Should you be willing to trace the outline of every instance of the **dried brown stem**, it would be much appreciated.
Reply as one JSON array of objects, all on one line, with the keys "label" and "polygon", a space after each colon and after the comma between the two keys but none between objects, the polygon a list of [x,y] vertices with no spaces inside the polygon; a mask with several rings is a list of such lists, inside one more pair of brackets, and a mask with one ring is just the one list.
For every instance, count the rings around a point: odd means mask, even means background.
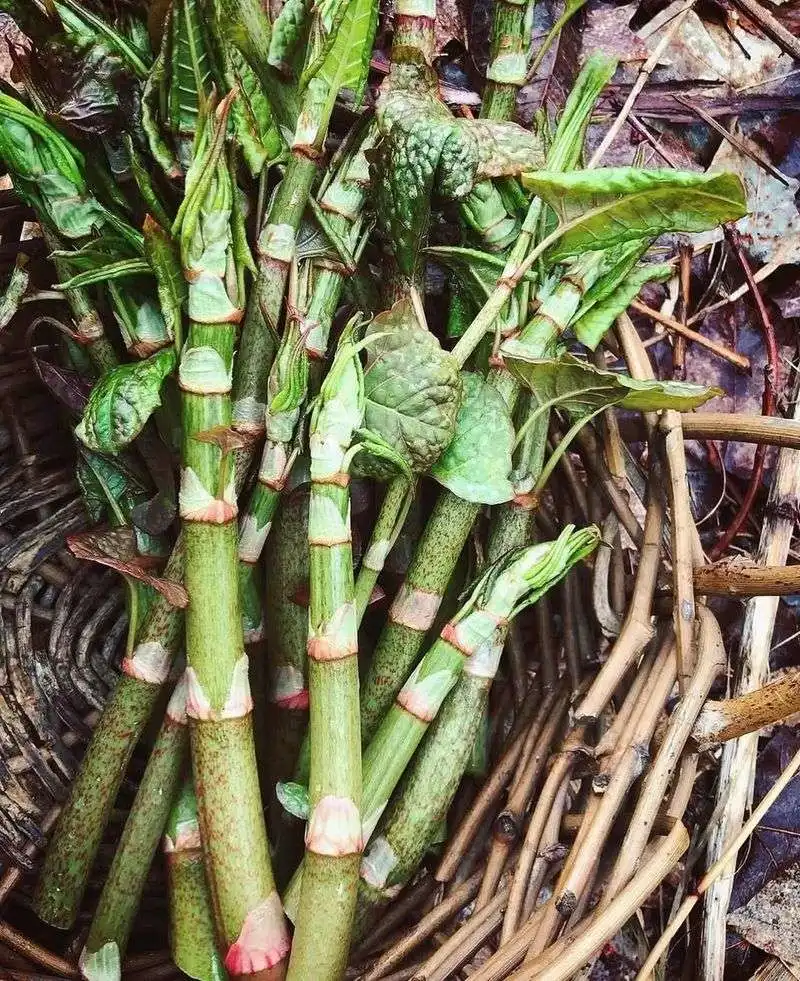
[{"label": "dried brown stem", "polygon": [[[609,907],[597,911],[576,926],[572,930],[533,961],[511,976],[510,981],[566,981],[607,942],[640,907],[674,867],[689,846],[689,835],[680,821],[661,841],[639,873]],[[472,981],[485,981],[480,971],[472,976]]]},{"label": "dried brown stem", "polygon": [[[776,400],[774,384],[778,374],[779,364],[778,348],[772,321],[754,278],[738,232],[733,225],[725,225],[725,234],[738,259],[753,298],[759,317],[759,321],[767,354],[767,365],[764,372],[764,387],[762,401],[762,414],[768,417],[775,414]],[[735,538],[748,518],[761,484],[767,448],[762,444],[758,444],[754,456],[752,473],[746,491],[739,509],[730,525],[711,550],[710,555],[711,560],[719,558]]]},{"label": "dried brown stem", "polygon": [[672,714],[664,738],[644,781],[622,845],[608,881],[603,898],[603,905],[608,905],[625,886],[635,872],[653,829],[664,795],[673,776],[696,719],[714,680],[725,667],[725,652],[719,627],[713,614],[701,606],[699,613],[698,661],[696,670],[680,702]]},{"label": "dried brown stem", "polygon": [[757,731],[765,726],[774,724],[800,711],[800,670],[793,672],[774,682],[735,698],[706,702],[699,714],[691,733],[692,739],[698,751],[704,751],[719,743],[728,741]]},{"label": "dried brown stem", "polygon": [[632,309],[660,324],[677,335],[703,347],[745,372],[750,370],[750,359],[746,356],[739,353],[711,339],[687,326],[674,318],[660,312],[635,299],[631,304]]},{"label": "dried brown stem", "polygon": [[595,721],[608,703],[626,672],[640,655],[653,636],[651,621],[652,602],[658,574],[664,514],[664,508],[658,481],[651,476],[643,539],[633,593],[622,629],[605,663],[595,679],[585,697],[576,709],[576,718],[582,722]]},{"label": "dried brown stem", "polygon": [[509,738],[507,747],[458,828],[450,837],[435,874],[435,879],[440,882],[448,882],[453,878],[464,854],[490,810],[496,803],[514,773],[525,743],[528,726],[534,724],[539,697],[538,692],[532,690],[527,697],[519,715],[516,725]]},{"label": "dried brown stem", "polygon": [[705,566],[694,570],[694,578],[695,588],[698,592],[713,595],[750,597],[757,596],[780,596],[794,594],[800,592],[800,565],[763,567],[722,561],[716,564]]},{"label": "dried brown stem", "polygon": [[602,455],[602,448],[591,426],[584,426],[578,433],[575,438],[580,450],[581,457],[593,482],[603,494],[619,519],[620,523],[634,542],[638,545],[642,542],[642,530],[628,502],[626,495],[621,490],[607,466]]},{"label": "dried brown stem", "polygon": [[523,816],[549,756],[551,747],[560,727],[568,705],[568,695],[562,691],[555,691],[546,698],[537,717],[540,724],[535,744],[524,763],[512,785],[506,805],[494,822],[491,846],[486,864],[484,877],[476,903],[476,910],[483,908],[494,895],[507,861],[509,854],[521,837]]},{"label": "dried brown stem", "polygon": [[677,645],[678,681],[682,693],[694,666],[694,636],[695,602],[693,582],[693,568],[703,563],[703,555],[690,507],[685,451],[679,413],[671,410],[662,413],[661,428],[664,435],[664,451],[668,474],[668,489],[671,508],[670,534],[672,558],[673,622]]},{"label": "dried brown stem", "polygon": [[[717,794],[719,817],[713,823],[707,852],[709,862],[714,864],[739,830],[751,800],[758,738],[755,733],[725,744],[723,748]],[[796,510],[800,501],[800,452],[783,448],[779,453],[756,557],[758,565],[773,566],[785,563],[794,531]],[[776,596],[760,596],[749,600],[746,608],[738,659],[738,675],[735,691],[737,695],[743,695],[762,686],[767,676],[772,635],[779,601]],[[725,926],[733,877],[725,877],[712,885],[705,903],[704,928],[701,940],[700,964],[703,977],[708,981],[721,981],[724,972],[725,950]],[[795,385],[793,418],[800,421],[800,403],[797,399],[800,386]]]},{"label": "dried brown stem", "polygon": [[651,681],[651,674],[655,658],[653,654],[645,654],[642,659],[626,692],[623,700],[610,726],[599,739],[595,748],[595,759],[602,759],[613,754],[615,748],[628,727],[638,699],[646,685]]},{"label": "dried brown stem", "polygon": [[736,858],[739,850],[757,827],[767,812],[777,799],[800,768],[800,751],[797,751],[781,774],[753,811],[750,817],[717,861],[710,867],[701,880],[695,892],[684,900],[677,914],[651,950],[645,963],[636,977],[636,981],[648,981],[652,978],[655,966],[668,947],[670,942],[701,898],[723,875]]},{"label": "dried brown stem", "polygon": [[544,830],[547,825],[550,813],[561,789],[570,779],[577,757],[586,753],[584,742],[586,726],[579,726],[566,737],[563,747],[554,759],[531,816],[512,885],[508,908],[503,925],[503,937],[511,938],[518,926],[533,864],[538,854]]},{"label": "dried brown stem", "polygon": [[746,13],[748,17],[752,20],[783,50],[796,60],[800,60],[800,41],[766,9],[756,0],[734,0],[735,4]]},{"label": "dried brown stem", "polygon": [[[569,785],[565,782],[559,790],[542,834],[538,852],[531,869],[523,904],[521,917],[517,917],[517,922],[528,921],[536,905],[539,894],[550,869],[556,861],[563,859],[566,853],[566,847],[559,844],[559,834],[565,818],[564,814],[569,800]],[[511,936],[501,933],[501,947]],[[576,830],[581,831],[579,826]]]},{"label": "dried brown stem", "polygon": [[441,926],[446,923],[476,896],[483,875],[479,871],[459,886],[448,896],[415,924],[411,929],[386,951],[381,956],[370,969],[361,976],[360,981],[377,981],[398,965],[412,953]]},{"label": "dried brown stem", "polygon": [[65,978],[79,978],[79,973],[76,965],[55,954],[35,943],[26,936],[4,921],[0,920],[0,940],[32,962],[37,964]]},{"label": "dried brown stem", "polygon": [[754,443],[763,443],[769,445],[800,449],[800,426],[796,420],[762,416],[704,412],[684,413],[681,417],[684,435],[688,439],[712,439]]}]

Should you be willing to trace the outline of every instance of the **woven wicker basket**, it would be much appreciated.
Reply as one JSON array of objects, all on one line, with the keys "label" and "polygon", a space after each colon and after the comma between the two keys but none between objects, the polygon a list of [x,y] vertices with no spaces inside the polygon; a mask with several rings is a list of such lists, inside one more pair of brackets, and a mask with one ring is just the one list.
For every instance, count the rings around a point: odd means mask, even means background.
[{"label": "woven wicker basket", "polygon": [[[90,525],[75,478],[70,415],[43,382],[31,346],[33,338],[46,349],[51,318],[68,318],[63,306],[46,297],[23,308],[0,337],[0,978],[78,977],[75,964],[88,923],[88,915],[110,859],[143,762],[135,758],[108,830],[108,847],[102,850],[87,901],[87,911],[70,935],[44,928],[28,910],[28,896],[42,848],[115,677],[127,629],[123,587],[117,573],[77,561],[66,548],[66,536]],[[153,979],[179,977],[167,954],[164,900],[153,897],[144,906],[124,978]],[[9,191],[0,192],[0,277],[4,277],[20,249],[31,255],[32,281],[44,256],[39,240],[24,240],[27,215]]]}]

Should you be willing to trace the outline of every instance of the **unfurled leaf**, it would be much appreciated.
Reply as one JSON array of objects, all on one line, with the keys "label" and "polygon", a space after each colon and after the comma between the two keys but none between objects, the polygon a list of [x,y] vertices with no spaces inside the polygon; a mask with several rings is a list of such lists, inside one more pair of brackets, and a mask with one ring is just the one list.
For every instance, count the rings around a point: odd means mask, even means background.
[{"label": "unfurled leaf", "polygon": [[366,82],[378,15],[378,4],[373,0],[337,0],[331,3],[320,3],[316,5],[309,36],[306,60],[300,83],[303,88],[313,80],[323,82],[331,96],[341,89],[349,89],[360,104]]},{"label": "unfurled leaf", "polygon": [[410,302],[404,299],[374,319],[368,331],[375,336],[367,348],[368,358],[364,374],[365,409],[364,428],[372,432],[404,459],[409,469],[419,473],[427,470],[440,455],[454,435],[456,418],[461,396],[461,380],[457,363],[449,353],[442,351],[434,335],[420,327]]},{"label": "unfurled leaf", "polygon": [[184,587],[181,583],[155,575],[149,570],[153,565],[152,559],[142,556],[136,548],[136,535],[131,528],[118,528],[110,531],[88,532],[68,537],[67,542],[70,551],[78,558],[110,567],[136,580],[152,587],[162,594],[173,607],[184,608],[188,605],[188,596]]},{"label": "unfurled leaf", "polygon": [[611,248],[637,239],[652,238],[669,231],[698,232],[741,217],[748,210],[742,181],[734,174],[698,174],[667,170],[646,171],[631,167],[561,173],[542,171],[523,175],[524,184],[549,204],[568,227],[548,251],[547,256],[554,262],[583,251]]},{"label": "unfurled leaf", "polygon": [[550,171],[563,171],[572,169],[578,162],[584,141],[584,137],[595,105],[603,89],[613,76],[617,66],[617,60],[596,52],[586,61],[571,90],[564,107],[551,145],[548,149],[545,167]]},{"label": "unfurled leaf", "polygon": [[654,411],[668,408],[680,411],[689,411],[722,394],[721,390],[688,383],[633,379],[627,376],[595,367],[568,354],[564,354],[558,359],[527,360],[515,355],[505,357],[505,363],[514,376],[532,392],[540,406],[559,407],[576,416],[583,416],[614,405],[637,411]]},{"label": "unfurled leaf", "polygon": [[673,267],[668,264],[648,264],[637,267],[624,278],[618,286],[602,298],[580,309],[571,328],[580,342],[593,351],[619,315],[624,312],[646,283],[664,281],[673,274]]},{"label": "unfurled leaf", "polygon": [[464,372],[462,376],[464,396],[456,421],[455,435],[442,455],[429,471],[437,481],[461,498],[472,503],[497,504],[510,500],[515,494],[509,478],[512,468],[512,451],[515,437],[513,425],[504,398],[477,374]]},{"label": "unfurled leaf", "polygon": [[82,43],[89,44],[103,43],[121,56],[130,68],[141,78],[146,77],[149,66],[149,52],[143,51],[139,45],[131,42],[131,40],[77,0],[50,0],[58,13],[68,33],[73,33]]},{"label": "unfurled leaf", "polygon": [[144,243],[144,252],[157,283],[157,289],[161,310],[168,333],[171,338],[178,338],[182,337],[181,324],[182,314],[187,294],[187,289],[181,266],[178,249],[170,234],[148,215],[143,223]]},{"label": "unfurled leaf", "polygon": [[310,813],[310,805],[308,788],[302,784],[291,782],[276,782],[276,797],[286,812],[301,820],[306,821]]},{"label": "unfurled leaf", "polygon": [[161,384],[175,367],[176,357],[173,348],[166,348],[146,360],[117,366],[103,376],[93,390],[76,433],[85,445],[96,451],[114,454],[127,445],[139,434],[153,411],[160,403]]}]

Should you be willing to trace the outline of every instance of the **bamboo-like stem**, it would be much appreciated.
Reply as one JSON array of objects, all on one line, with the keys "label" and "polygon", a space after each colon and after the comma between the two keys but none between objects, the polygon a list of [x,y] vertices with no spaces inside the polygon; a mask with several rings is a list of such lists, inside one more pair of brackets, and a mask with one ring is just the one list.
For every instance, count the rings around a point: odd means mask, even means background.
[{"label": "bamboo-like stem", "polygon": [[488,813],[500,797],[505,786],[515,772],[526,741],[529,727],[538,726],[539,710],[539,693],[537,689],[531,689],[520,711],[515,727],[508,740],[507,745],[492,773],[484,784],[472,805],[459,826],[449,838],[435,874],[437,881],[449,882],[455,874],[468,845],[473,839]]},{"label": "bamboo-like stem", "polygon": [[373,527],[369,543],[363,557],[355,583],[355,598],[357,623],[361,622],[388,555],[400,532],[414,493],[414,488],[405,476],[397,476],[389,481],[377,518]]},{"label": "bamboo-like stem", "polygon": [[654,968],[668,947],[670,942],[700,900],[735,861],[739,850],[758,826],[765,815],[776,801],[800,768],[800,750],[791,759],[771,788],[767,792],[717,861],[708,869],[698,884],[694,893],[686,898],[675,916],[657,942],[652,948],[645,963],[636,976],[636,981],[649,981],[653,976]]},{"label": "bamboo-like stem", "polygon": [[290,944],[272,874],[258,783],[252,728],[252,705],[239,608],[235,479],[229,434],[231,421],[230,374],[237,324],[241,316],[241,281],[235,266],[230,222],[235,193],[223,147],[230,97],[221,103],[212,128],[208,120],[192,169],[187,176],[187,192],[176,223],[189,290],[189,329],[179,369],[183,416],[183,442],[180,508],[186,543],[186,585],[190,600],[186,616],[187,698],[194,775],[219,941],[225,952],[225,967],[233,977],[274,969],[279,976]]},{"label": "bamboo-like stem", "polygon": [[494,821],[491,845],[487,860],[482,884],[476,903],[476,909],[480,909],[488,903],[494,894],[506,864],[511,849],[522,836],[522,819],[550,753],[551,746],[558,732],[568,703],[567,695],[554,690],[547,695],[537,716],[541,723],[538,733],[532,725],[530,735],[536,734],[536,741],[524,766],[512,785],[506,805]]},{"label": "bamboo-like stem", "polygon": [[166,859],[168,881],[171,955],[175,964],[184,974],[202,981],[216,981],[227,976],[217,950],[210,894],[206,877],[196,797],[192,779],[188,776],[178,793],[174,795],[163,842]]},{"label": "bamboo-like stem", "polygon": [[635,872],[652,830],[666,790],[676,770],[698,714],[715,679],[725,667],[725,652],[719,627],[713,614],[702,606],[698,611],[700,627],[698,642],[698,657],[696,670],[680,702],[673,712],[665,735],[644,781],[624,839],[604,892],[603,905],[610,903],[624,887]]},{"label": "bamboo-like stem", "polygon": [[[101,839],[131,755],[158,701],[182,639],[183,611],[170,605],[165,596],[159,592],[154,598],[138,634],[134,648],[122,664],[123,675],[106,704],[55,826],[43,863],[34,895],[34,909],[42,920],[66,930],[74,923]],[[179,582],[183,577],[184,557],[183,544],[179,539],[164,570],[164,577]]]},{"label": "bamboo-like stem", "polygon": [[347,962],[357,889],[359,857],[363,846],[361,808],[362,782],[357,629],[355,614],[350,519],[349,473],[350,451],[355,432],[361,425],[364,410],[363,379],[350,328],[345,332],[333,364],[315,404],[310,427],[311,487],[308,532],[310,563],[308,653],[310,708],[310,813],[306,833],[306,850],[293,946],[288,973],[289,981],[304,981],[308,978],[339,980]]},{"label": "bamboo-like stem", "polygon": [[[721,805],[721,812],[711,831],[707,855],[713,865],[740,827],[751,799],[758,739],[754,732],[723,747],[717,798]],[[792,516],[800,498],[800,452],[783,448],[779,454],[768,501],[756,559],[758,565],[781,565],[786,561],[795,524]],[[738,659],[739,669],[735,693],[741,695],[763,686],[768,670],[771,641],[779,597],[765,596],[752,598],[747,604]],[[732,882],[731,877],[724,877],[712,885],[705,902],[704,927],[701,942],[701,964],[708,981],[721,981],[725,959],[725,943],[719,932],[724,930]],[[800,402],[794,401],[793,419],[800,420]]]},{"label": "bamboo-like stem", "polygon": [[736,597],[771,596],[791,595],[800,591],[800,565],[767,567],[724,561],[700,567],[694,569],[694,582],[696,591],[703,594]]},{"label": "bamboo-like stem", "polygon": [[[566,935],[536,959],[509,977],[509,981],[566,981],[594,954],[600,949],[643,904],[674,867],[689,846],[689,836],[683,824],[678,822],[669,834],[662,839],[647,862],[629,885],[608,908],[596,912],[578,924]],[[479,970],[473,977],[478,981],[490,981]]]},{"label": "bamboo-like stem", "polygon": [[659,566],[664,514],[664,507],[658,482],[653,473],[649,483],[649,499],[646,512],[644,538],[640,552],[640,558],[632,595],[622,629],[607,659],[584,698],[576,708],[576,719],[583,721],[596,720],[610,699],[625,673],[640,655],[653,636],[651,613]]},{"label": "bamboo-like stem", "polygon": [[483,95],[480,117],[492,119],[512,119],[515,115],[517,91],[525,83],[527,52],[526,48],[525,23],[526,4],[517,0],[499,0],[494,9],[491,32],[489,62],[486,72],[487,83]]},{"label": "bamboo-like stem", "polygon": [[718,701],[709,701],[705,703],[697,718],[691,733],[692,742],[701,753],[719,743],[726,742],[757,731],[765,726],[772,725],[800,711],[800,671],[794,671],[776,681],[735,698]]},{"label": "bamboo-like stem", "polygon": [[81,975],[89,981],[108,981],[107,966],[110,959],[121,965],[152,861],[180,784],[189,754],[189,742],[186,713],[186,680],[181,679],[175,689],[149,759],[148,764],[131,808],[100,897],[80,960]]}]

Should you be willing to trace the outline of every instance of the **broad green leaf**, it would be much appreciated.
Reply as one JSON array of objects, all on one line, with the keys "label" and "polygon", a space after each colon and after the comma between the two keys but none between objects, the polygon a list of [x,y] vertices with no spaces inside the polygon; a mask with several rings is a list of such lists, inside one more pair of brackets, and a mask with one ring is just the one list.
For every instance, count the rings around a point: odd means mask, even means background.
[{"label": "broad green leaf", "polygon": [[98,524],[108,512],[113,524],[128,523],[133,508],[146,497],[147,491],[137,475],[126,463],[123,456],[112,458],[92,451],[84,447],[79,447],[76,469],[76,475],[88,513],[94,522]]},{"label": "broad green leaf", "polygon": [[361,101],[366,83],[374,36],[377,24],[378,4],[373,0],[336,0],[332,3],[320,0],[315,4],[308,44],[306,63],[300,81],[301,88],[306,86],[313,78],[322,81],[334,97],[343,87],[352,91],[357,103]]},{"label": "broad green leaf", "polygon": [[744,188],[740,179],[734,174],[694,174],[675,171],[647,171],[634,168],[610,168],[562,173],[544,171],[523,175],[525,185],[554,209],[565,225],[564,231],[548,251],[547,256],[552,263],[583,251],[611,248],[637,239],[652,238],[669,231],[696,232],[711,229],[722,223],[740,218],[747,210]]},{"label": "broad green leaf", "polygon": [[532,392],[541,407],[558,407],[576,416],[583,416],[614,405],[637,411],[654,411],[667,408],[682,411],[694,409],[722,393],[720,389],[673,381],[636,380],[627,376],[598,368],[565,353],[558,358],[530,360],[514,355],[503,359],[514,376]]},{"label": "broad green leaf", "polygon": [[[483,305],[495,288],[505,266],[505,259],[501,256],[471,248],[455,246],[435,246],[425,249],[425,254],[450,268],[456,275],[461,285],[479,306]],[[536,284],[537,276],[535,270],[528,270],[521,281]]]},{"label": "broad green leaf", "polygon": [[201,27],[200,16],[195,0],[176,0],[172,7],[170,60],[168,73],[169,83],[168,111],[170,124],[175,140],[180,163],[186,169],[191,163],[193,138],[198,126],[201,110],[211,93],[213,82],[211,62]]},{"label": "broad green leaf", "polygon": [[368,349],[368,362],[364,372],[365,413],[364,428],[376,434],[406,461],[412,471],[423,472],[432,465],[452,439],[461,395],[461,380],[457,363],[449,353],[443,351],[433,335],[419,327],[409,301],[401,301],[389,311],[376,317],[370,329],[376,337]]},{"label": "broad green leaf", "polygon": [[513,425],[504,398],[478,374],[462,372],[464,395],[457,417],[455,435],[442,455],[430,470],[432,476],[454,494],[469,502],[483,504],[500,504],[513,498],[514,490],[509,478],[512,468],[512,451],[515,437]]},{"label": "broad green leaf", "polygon": [[86,7],[74,0],[51,0],[68,32],[75,33],[83,43],[94,43],[103,42],[122,57],[139,78],[144,78],[147,74],[149,66],[145,60],[146,54],[137,46],[133,44],[123,35]]},{"label": "broad green leaf", "polygon": [[117,366],[103,376],[93,390],[81,421],[75,431],[84,444],[95,451],[116,454],[139,434],[152,413],[160,403],[160,390],[163,382],[175,366],[176,356],[172,347],[162,350],[146,360]]},{"label": "broad green leaf", "polygon": [[165,324],[170,338],[178,338],[182,336],[181,325],[182,315],[187,293],[187,288],[181,267],[177,246],[170,234],[148,215],[143,225],[145,254],[156,280],[158,296]]},{"label": "broad green leaf", "polygon": [[278,781],[276,785],[276,797],[286,812],[301,820],[306,821],[310,813],[310,805],[308,788],[300,783]]},{"label": "broad green leaf", "polygon": [[668,264],[648,264],[637,267],[623,279],[616,288],[602,298],[580,309],[571,328],[580,342],[592,350],[596,348],[605,334],[615,321],[628,307],[646,283],[664,281],[673,274],[673,267]]}]

